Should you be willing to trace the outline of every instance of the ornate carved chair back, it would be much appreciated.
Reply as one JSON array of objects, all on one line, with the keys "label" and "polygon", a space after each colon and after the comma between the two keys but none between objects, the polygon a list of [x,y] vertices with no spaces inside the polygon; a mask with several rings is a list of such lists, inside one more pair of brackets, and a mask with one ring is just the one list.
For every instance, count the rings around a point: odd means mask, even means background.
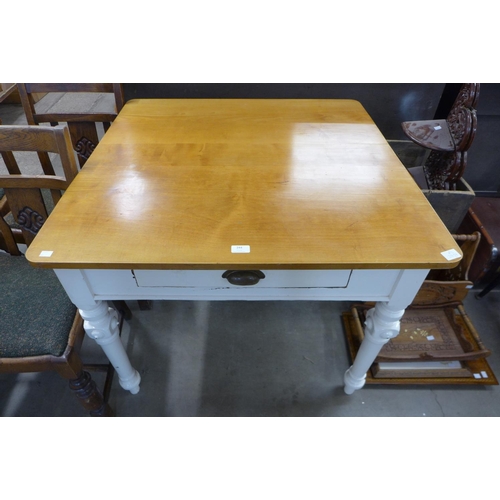
[{"label": "ornate carved chair back", "polygon": [[454,150],[460,152],[467,151],[471,145],[475,135],[477,126],[477,119],[476,112],[464,107],[459,107],[452,109],[447,118],[448,125],[454,144]]},{"label": "ornate carved chair back", "polygon": [[480,91],[480,83],[464,83],[461,87],[452,107],[450,111],[451,113],[455,109],[463,107],[473,110],[475,110],[477,107]]},{"label": "ornate carved chair back", "polygon": [[[121,84],[101,83],[77,83],[73,84],[63,83],[53,83],[49,84],[39,83],[17,84],[21,99],[28,123],[32,125],[37,125],[43,123],[49,123],[53,125],[63,122],[68,124],[73,148],[77,154],[80,167],[83,167],[99,141],[98,123],[102,124],[104,133],[107,131],[124,104],[123,89]],[[36,110],[33,93],[71,93],[87,93],[112,94],[114,98],[114,109],[99,111],[88,109],[83,112],[67,111],[56,111],[52,106],[42,113],[43,98],[37,105],[38,111]],[[46,163],[46,155],[42,153],[41,158],[42,165]],[[48,165],[44,173],[53,174]],[[95,105],[90,103],[91,109]]]},{"label": "ornate carved chair back", "polygon": [[454,151],[447,152],[431,150],[427,158],[424,169],[426,173],[428,184],[431,189],[454,189],[454,187],[463,175],[467,165],[467,151],[471,146],[475,137],[477,129],[477,118],[476,111],[462,107],[457,107],[452,110],[448,116],[447,121],[448,125],[454,144]]},{"label": "ornate carved chair back", "polygon": [[461,152],[453,151],[449,152],[431,151],[427,158],[423,168],[429,189],[438,190],[445,190],[450,188],[450,179],[455,176],[453,174],[458,171],[463,171],[462,162],[466,154],[467,153],[462,154]]}]

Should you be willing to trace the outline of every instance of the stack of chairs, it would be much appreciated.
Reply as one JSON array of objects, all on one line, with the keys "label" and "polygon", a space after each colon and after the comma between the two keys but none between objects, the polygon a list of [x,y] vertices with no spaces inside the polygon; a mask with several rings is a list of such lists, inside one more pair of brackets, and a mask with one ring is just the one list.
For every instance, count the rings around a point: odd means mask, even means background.
[{"label": "stack of chairs", "polygon": [[[79,167],[83,168],[94,150],[121,110],[124,105],[124,96],[123,85],[118,83],[18,83],[17,86],[27,121],[29,125],[49,125],[66,124],[69,130],[71,144],[78,161]],[[45,174],[54,176],[54,172],[47,153],[39,151],[38,156]],[[133,315],[124,301],[114,301],[115,305],[127,320]],[[83,111],[76,111],[72,103],[75,99],[79,99],[89,107]],[[61,94],[61,101],[47,109],[44,99],[57,97]],[[151,301],[141,300],[137,302],[141,310],[151,310]],[[40,101],[35,102],[34,94],[46,94]],[[89,99],[92,95],[97,97],[91,105]]]}]

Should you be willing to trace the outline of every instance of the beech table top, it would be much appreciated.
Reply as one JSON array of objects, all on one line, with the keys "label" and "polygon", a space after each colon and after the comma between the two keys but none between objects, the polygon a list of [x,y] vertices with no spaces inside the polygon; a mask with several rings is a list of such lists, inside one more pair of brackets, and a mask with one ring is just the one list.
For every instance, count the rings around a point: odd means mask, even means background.
[{"label": "beech table top", "polygon": [[[36,266],[58,268],[138,269],[415,269],[454,267],[462,257],[458,246],[361,104],[355,100],[278,99],[140,99],[128,101],[27,251],[27,259]],[[454,249],[461,255],[449,260],[441,253]]]}]

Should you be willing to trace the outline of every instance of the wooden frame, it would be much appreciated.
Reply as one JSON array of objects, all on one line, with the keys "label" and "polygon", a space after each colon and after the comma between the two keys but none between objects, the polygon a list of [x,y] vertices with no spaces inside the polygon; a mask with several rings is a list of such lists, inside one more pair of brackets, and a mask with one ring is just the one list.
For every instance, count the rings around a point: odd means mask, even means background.
[{"label": "wooden frame", "polygon": [[[36,125],[44,123],[56,124],[62,122],[67,123],[69,130],[74,151],[77,153],[79,163],[82,168],[99,142],[96,123],[102,123],[105,133],[124,105],[123,84],[114,83],[19,83],[17,85],[27,120],[29,125]],[[65,93],[113,93],[115,100],[115,112],[107,113],[94,113],[90,111],[82,113],[37,113],[33,93],[46,93],[58,92]],[[41,153],[39,156],[43,166],[47,161],[46,154]]]},{"label": "wooden frame", "polygon": [[0,103],[5,102],[3,101],[8,101],[9,97],[16,91],[16,85],[15,83],[12,83],[8,84],[0,84]]},{"label": "wooden frame", "polygon": [[[396,363],[393,370],[387,369],[381,370],[381,359],[376,359],[366,374],[366,384],[412,385],[443,384],[474,385],[498,385],[498,380],[484,357],[461,360],[459,368],[442,369],[438,370],[425,364],[425,360],[413,362],[413,369],[405,368],[403,372]],[[358,306],[353,306],[350,311],[342,313],[342,318],[351,359],[355,359],[360,346],[364,338],[364,329],[358,311]],[[478,335],[462,307],[455,319],[463,330],[466,340],[480,353],[486,354],[483,345],[477,341]],[[445,363],[454,360],[450,359],[441,361]],[[420,368],[418,363],[422,363]]]}]

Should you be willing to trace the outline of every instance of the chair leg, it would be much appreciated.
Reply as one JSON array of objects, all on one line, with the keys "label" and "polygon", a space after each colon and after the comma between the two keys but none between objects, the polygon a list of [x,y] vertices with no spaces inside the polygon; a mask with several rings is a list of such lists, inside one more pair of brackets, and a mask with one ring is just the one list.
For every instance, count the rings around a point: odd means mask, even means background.
[{"label": "chair leg", "polygon": [[130,320],[132,317],[132,312],[124,300],[116,300],[112,302],[115,308],[125,320]]},{"label": "chair leg", "polygon": [[480,299],[486,295],[500,284],[500,270],[497,274],[491,281],[483,290],[476,294],[476,299]]},{"label": "chair leg", "polygon": [[69,386],[72,391],[77,397],[81,405],[88,411],[89,411],[91,416],[114,416],[114,413],[110,406],[105,402],[101,393],[98,389],[95,383],[88,372],[82,371],[79,377],[76,378],[69,381]]},{"label": "chair leg", "polygon": [[139,309],[142,310],[151,310],[152,308],[152,301],[150,300],[138,300]]}]

